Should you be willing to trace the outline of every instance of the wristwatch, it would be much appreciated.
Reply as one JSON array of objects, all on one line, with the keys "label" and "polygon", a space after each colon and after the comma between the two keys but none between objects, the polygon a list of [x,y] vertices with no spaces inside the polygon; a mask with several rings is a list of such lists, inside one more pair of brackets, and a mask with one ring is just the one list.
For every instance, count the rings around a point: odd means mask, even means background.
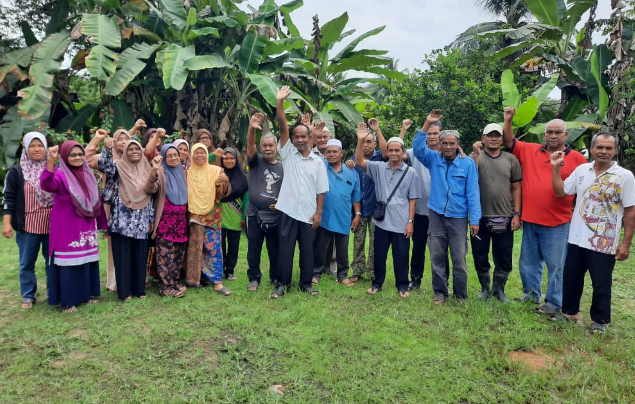
[{"label": "wristwatch", "polygon": [[413,223],[413,220],[409,219],[408,222],[409,223]]},{"label": "wristwatch", "polygon": [[361,216],[361,212],[355,212],[356,217],[357,216]]},{"label": "wristwatch", "polygon": [[514,211],[513,216],[519,216],[520,217],[521,216],[521,212],[515,212]]}]

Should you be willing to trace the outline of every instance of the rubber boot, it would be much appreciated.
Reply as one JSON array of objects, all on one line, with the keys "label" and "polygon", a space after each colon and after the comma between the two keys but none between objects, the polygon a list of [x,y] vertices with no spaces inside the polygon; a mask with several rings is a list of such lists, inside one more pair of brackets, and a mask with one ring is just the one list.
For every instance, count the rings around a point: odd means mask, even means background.
[{"label": "rubber boot", "polygon": [[504,292],[505,286],[507,280],[507,276],[503,274],[495,274],[493,283],[492,288],[492,295],[501,301],[506,303],[511,301],[506,296]]},{"label": "rubber boot", "polygon": [[489,293],[490,281],[489,273],[485,274],[480,274],[478,275],[480,284],[481,284],[481,290],[478,295],[478,298],[482,300],[486,300],[489,296],[490,292]]}]

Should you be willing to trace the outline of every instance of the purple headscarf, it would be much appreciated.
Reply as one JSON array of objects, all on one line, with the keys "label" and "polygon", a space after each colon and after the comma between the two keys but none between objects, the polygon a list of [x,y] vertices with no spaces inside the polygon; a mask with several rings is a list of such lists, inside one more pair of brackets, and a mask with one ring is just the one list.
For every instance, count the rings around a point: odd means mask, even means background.
[{"label": "purple headscarf", "polygon": [[79,147],[84,151],[83,145],[75,141],[67,141],[62,144],[60,151],[60,167],[66,178],[71,196],[71,200],[75,208],[77,215],[88,220],[95,218],[100,215],[101,202],[96,180],[86,161],[79,167],[74,167],[69,164],[69,155],[71,150],[75,147]]}]

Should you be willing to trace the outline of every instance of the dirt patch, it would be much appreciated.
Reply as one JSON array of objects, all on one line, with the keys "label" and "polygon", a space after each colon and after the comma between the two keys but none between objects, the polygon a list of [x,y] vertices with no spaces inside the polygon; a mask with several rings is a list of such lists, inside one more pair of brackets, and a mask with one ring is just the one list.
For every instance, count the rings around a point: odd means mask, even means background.
[{"label": "dirt patch", "polygon": [[521,363],[531,371],[534,372],[539,372],[542,370],[548,369],[554,366],[560,366],[562,365],[561,361],[546,353],[544,353],[539,349],[531,352],[521,351],[513,351],[508,353],[508,358],[515,363]]},{"label": "dirt patch", "polygon": [[78,340],[87,341],[89,340],[89,336],[87,331],[82,329],[73,329],[67,334],[69,338],[80,339]]},{"label": "dirt patch", "polygon": [[62,359],[60,359],[52,362],[51,365],[53,368],[63,368],[67,366],[67,364],[66,360]]},{"label": "dirt patch", "polygon": [[283,392],[284,386],[280,384],[276,384],[269,387],[269,390],[273,392],[282,396],[284,395],[284,390]]},{"label": "dirt patch", "polygon": [[216,338],[211,340],[197,340],[191,341],[189,345],[178,354],[179,357],[188,361],[192,359],[201,360],[208,363],[213,366],[217,366],[219,361],[219,356],[217,352],[217,349],[220,344]]}]

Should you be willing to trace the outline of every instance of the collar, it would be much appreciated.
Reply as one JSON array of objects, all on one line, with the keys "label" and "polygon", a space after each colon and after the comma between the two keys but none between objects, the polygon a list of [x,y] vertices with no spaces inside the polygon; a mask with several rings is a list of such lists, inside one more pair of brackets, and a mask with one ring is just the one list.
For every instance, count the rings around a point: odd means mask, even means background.
[{"label": "collar", "polygon": [[492,159],[496,159],[502,156],[502,155],[504,151],[502,149],[501,151],[498,155],[498,156],[495,157],[491,155],[484,149],[481,151],[490,158]]},{"label": "collar", "polygon": [[[400,165],[397,169],[397,170],[401,171],[405,170],[405,168],[406,164],[402,161]],[[392,168],[389,161],[388,160],[385,164],[386,169],[392,170]]]},{"label": "collar", "polygon": [[[613,161],[610,167],[604,171],[601,175],[605,173],[612,172],[618,167],[618,165],[616,161]],[[593,161],[589,163],[588,162],[589,166],[588,170],[590,171],[594,171],[594,169],[596,161]]]},{"label": "collar", "polygon": [[[566,156],[572,149],[571,146],[566,143],[565,142],[565,147],[564,152]],[[546,145],[542,145],[542,147],[538,150],[542,152],[547,152],[547,148]]]},{"label": "collar", "polygon": [[300,157],[302,159],[314,159],[321,158],[311,150],[308,155],[307,157],[304,157],[301,152],[300,153],[296,146],[294,144],[293,146],[296,154],[297,153]]}]

